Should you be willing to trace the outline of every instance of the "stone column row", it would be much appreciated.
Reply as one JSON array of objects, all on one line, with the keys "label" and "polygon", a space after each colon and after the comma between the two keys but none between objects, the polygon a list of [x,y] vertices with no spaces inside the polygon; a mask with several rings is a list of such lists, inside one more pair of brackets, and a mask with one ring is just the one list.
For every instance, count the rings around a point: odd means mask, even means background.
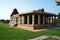
[{"label": "stone column row", "polygon": [[[53,16],[44,17],[46,16],[44,14],[43,17],[43,23],[44,25],[46,21],[48,24],[51,23],[55,22],[54,21]],[[33,13],[32,18],[32,22],[33,26],[35,24],[34,20],[35,22],[35,15]],[[21,23],[24,24],[24,17],[21,16],[20,19],[20,25]],[[38,23],[40,26],[41,15],[39,13],[38,18]],[[29,15],[27,15],[27,23],[28,25],[30,20],[29,19]],[[55,18],[56,20],[56,17]],[[53,22],[51,22],[51,21],[52,21]]]},{"label": "stone column row", "polygon": [[[24,24],[24,17],[20,16],[20,24]],[[32,15],[32,23],[34,26],[34,15]],[[27,15],[27,24],[29,24],[29,15]]]},{"label": "stone column row", "polygon": [[[34,20],[35,22],[34,18],[35,20],[35,15],[32,15],[32,25],[36,24],[35,23]],[[40,15],[38,15],[38,23],[40,26]],[[29,14],[27,17],[27,24],[29,24]],[[43,24],[45,24],[45,14],[43,17]]]},{"label": "stone column row", "polygon": [[48,24],[51,23],[53,23],[55,21],[53,20],[57,18],[52,16],[47,16],[49,17],[46,17],[46,20]]},{"label": "stone column row", "polygon": [[47,24],[51,23],[52,19],[52,18],[53,17],[49,16],[45,18],[47,18],[46,22],[47,20]]}]

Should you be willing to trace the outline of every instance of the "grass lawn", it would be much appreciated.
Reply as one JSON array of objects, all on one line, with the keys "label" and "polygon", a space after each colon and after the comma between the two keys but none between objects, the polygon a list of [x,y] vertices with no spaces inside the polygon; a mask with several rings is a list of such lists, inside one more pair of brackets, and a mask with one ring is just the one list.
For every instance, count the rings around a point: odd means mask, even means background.
[{"label": "grass lawn", "polygon": [[16,28],[12,27],[9,27],[9,25],[2,23],[0,23],[0,40],[25,40],[29,39],[43,35],[55,35],[60,36],[60,30],[51,30],[51,29],[43,31],[37,32],[33,32],[29,31]]}]

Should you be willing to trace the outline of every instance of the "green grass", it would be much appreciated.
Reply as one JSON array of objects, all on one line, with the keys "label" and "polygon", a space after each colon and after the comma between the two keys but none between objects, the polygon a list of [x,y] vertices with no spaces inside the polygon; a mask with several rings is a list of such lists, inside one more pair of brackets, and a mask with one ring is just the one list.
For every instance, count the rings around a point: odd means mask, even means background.
[{"label": "green grass", "polygon": [[9,27],[9,25],[2,23],[0,23],[0,40],[25,40],[37,37],[43,35],[53,35],[60,36],[60,30],[51,30],[51,29],[43,31],[37,32],[33,32],[29,31],[16,28],[12,27]]}]

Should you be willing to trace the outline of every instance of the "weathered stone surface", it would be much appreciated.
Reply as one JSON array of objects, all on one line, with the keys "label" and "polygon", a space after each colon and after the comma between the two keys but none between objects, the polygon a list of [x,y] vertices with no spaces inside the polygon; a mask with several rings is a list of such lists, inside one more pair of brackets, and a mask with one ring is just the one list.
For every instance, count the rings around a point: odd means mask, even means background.
[{"label": "weathered stone surface", "polygon": [[60,40],[60,37],[56,36],[44,35],[41,36],[36,38],[30,39],[28,40],[42,40],[52,37],[52,38],[56,38],[56,39]]},{"label": "weathered stone surface", "polygon": [[[25,24],[33,25],[33,27],[32,25],[33,29],[42,29],[46,27],[43,25],[48,24],[50,24],[50,22],[47,22],[51,20],[51,19],[46,20],[46,16],[48,18],[52,16],[56,16],[55,14],[44,12],[44,9],[41,9],[41,12],[40,10],[38,11],[39,10],[31,12],[23,14],[18,14],[17,10],[15,9],[14,8],[13,15],[14,16],[10,16],[10,22],[11,26],[13,23],[13,25],[18,24],[16,25],[20,24],[20,25],[24,24],[27,25]],[[52,18],[52,20],[54,20],[53,17]],[[39,13],[39,11],[40,11],[40,12]],[[52,21],[52,22],[53,22],[54,21]],[[24,27],[25,27],[25,26],[24,25]]]}]

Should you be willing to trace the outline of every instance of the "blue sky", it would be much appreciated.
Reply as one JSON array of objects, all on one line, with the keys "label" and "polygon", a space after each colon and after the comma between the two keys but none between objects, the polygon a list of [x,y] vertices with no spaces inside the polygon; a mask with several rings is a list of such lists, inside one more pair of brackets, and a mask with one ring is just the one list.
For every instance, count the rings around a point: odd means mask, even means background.
[{"label": "blue sky", "polygon": [[58,14],[60,11],[60,6],[57,6],[55,2],[55,0],[0,0],[0,19],[10,19],[10,15],[14,8],[17,8],[18,11],[21,15],[21,12],[32,10],[37,10],[43,8],[44,8],[46,12],[48,12]]}]

